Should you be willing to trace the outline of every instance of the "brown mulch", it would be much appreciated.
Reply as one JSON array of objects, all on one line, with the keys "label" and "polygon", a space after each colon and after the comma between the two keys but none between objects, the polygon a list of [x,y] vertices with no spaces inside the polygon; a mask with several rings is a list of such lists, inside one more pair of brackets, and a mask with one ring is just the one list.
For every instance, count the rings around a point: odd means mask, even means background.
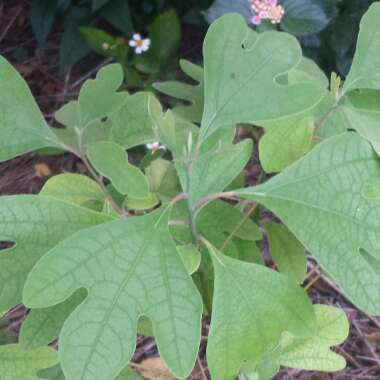
[{"label": "brown mulch", "polygon": [[[74,68],[65,78],[58,75],[58,44],[60,33],[59,27],[54,31],[43,50],[37,48],[37,44],[30,27],[28,12],[28,2],[24,0],[0,2],[0,53],[9,59],[26,79],[32,90],[47,120],[53,123],[53,112],[66,102],[77,96],[81,84],[89,77],[105,62],[104,58],[92,55]],[[345,370],[334,374],[315,373],[288,369],[283,369],[275,380],[315,380],[380,379],[380,319],[369,316],[357,310],[341,293],[337,287],[323,274],[313,258],[309,257],[309,274],[305,284],[311,297],[315,303],[329,304],[343,309],[347,313],[351,326],[350,335],[346,342],[335,350],[346,358],[348,365]],[[37,193],[49,177],[63,172],[83,172],[84,168],[79,159],[69,154],[57,156],[44,156],[32,154],[16,158],[8,162],[0,163],[0,195],[23,194]],[[181,57],[196,61],[199,60],[204,30],[186,25],[184,42],[181,51]],[[134,362],[141,363],[146,359],[157,356],[157,349],[152,338],[139,337]],[[200,352],[200,358],[190,380],[208,380],[207,365],[205,359],[205,350],[206,340],[204,338]],[[6,330],[17,334],[21,321],[25,318],[26,309],[19,306],[7,315],[7,319],[10,323]],[[260,169],[257,162],[257,157],[253,157],[252,162],[247,171],[248,182],[254,182]],[[203,335],[207,335],[208,325],[205,320]]]}]

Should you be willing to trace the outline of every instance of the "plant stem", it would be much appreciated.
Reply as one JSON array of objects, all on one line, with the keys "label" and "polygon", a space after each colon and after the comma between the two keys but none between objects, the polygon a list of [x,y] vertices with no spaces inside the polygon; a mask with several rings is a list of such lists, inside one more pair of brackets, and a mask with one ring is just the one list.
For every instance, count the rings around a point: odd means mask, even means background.
[{"label": "plant stem", "polygon": [[193,244],[196,245],[199,243],[197,237],[198,235],[196,223],[196,216],[197,208],[192,203],[191,197],[192,187],[192,183],[193,165],[197,160],[199,156],[201,144],[198,138],[197,144],[195,148],[194,153],[190,154],[189,160],[185,163],[186,179],[186,186],[187,202],[190,216],[189,218],[189,222],[192,235]]},{"label": "plant stem", "polygon": [[195,208],[198,210],[200,209],[209,203],[214,200],[223,198],[228,199],[239,200],[235,197],[234,196],[234,192],[232,191],[228,191],[230,192],[221,192],[213,194],[210,195],[203,198],[196,204]]},{"label": "plant stem", "polygon": [[256,204],[255,202],[248,211],[235,227],[231,232],[227,238],[223,243],[223,244],[220,249],[221,252],[224,252],[223,251],[234,236],[236,233],[250,216],[252,215],[258,206],[257,202]]}]

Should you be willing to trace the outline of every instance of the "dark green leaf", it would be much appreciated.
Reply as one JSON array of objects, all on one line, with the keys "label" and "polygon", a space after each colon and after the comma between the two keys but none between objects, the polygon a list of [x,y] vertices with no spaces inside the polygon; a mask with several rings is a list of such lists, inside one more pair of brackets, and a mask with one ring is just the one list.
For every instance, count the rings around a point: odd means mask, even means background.
[{"label": "dark green leaf", "polygon": [[91,18],[90,12],[86,8],[76,7],[72,7],[67,14],[66,19],[69,22],[65,22],[63,36],[61,42],[59,54],[59,61],[60,71],[64,74],[68,72],[74,64],[75,64],[87,55],[90,51],[90,49],[82,38],[80,31],[80,27],[88,23]]},{"label": "dark green leaf", "polygon": [[150,49],[145,53],[135,58],[135,65],[140,70],[147,73],[156,73],[167,68],[170,63],[177,55],[181,38],[181,25],[179,17],[174,10],[170,10],[160,15],[159,15],[149,28],[149,37],[151,41]]},{"label": "dark green leaf", "polygon": [[284,7],[285,13],[284,17],[281,23],[281,27],[286,31],[295,35],[299,36],[315,34],[324,29],[329,23],[336,11],[334,1],[328,0],[283,0],[279,3]]},{"label": "dark green leaf", "polygon": [[52,27],[55,17],[57,9],[58,4],[58,0],[33,0],[31,6],[31,22],[33,30],[36,36],[39,45],[43,45]]},{"label": "dark green leaf", "polygon": [[94,12],[98,10],[107,4],[111,0],[92,0],[92,11]]},{"label": "dark green leaf", "polygon": [[116,28],[122,32],[128,37],[132,36],[134,29],[129,6],[128,0],[111,0],[105,7],[101,9],[101,15]]},{"label": "dark green leaf", "polygon": [[227,0],[215,0],[212,5],[205,13],[206,20],[210,23],[214,21],[218,18],[228,13],[238,13],[242,15],[249,24],[252,16],[252,11],[250,6],[250,2],[247,0],[233,0],[235,1]]}]

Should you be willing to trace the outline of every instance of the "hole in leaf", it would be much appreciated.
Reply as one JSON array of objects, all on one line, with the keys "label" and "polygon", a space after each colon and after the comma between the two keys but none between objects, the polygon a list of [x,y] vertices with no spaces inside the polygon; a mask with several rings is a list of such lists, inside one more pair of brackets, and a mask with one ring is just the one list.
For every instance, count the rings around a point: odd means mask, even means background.
[{"label": "hole in leaf", "polygon": [[101,120],[102,124],[103,123],[107,122],[108,118],[109,117],[103,117]]},{"label": "hole in leaf", "polygon": [[4,240],[0,240],[0,252],[3,251],[11,249],[15,247],[16,245],[17,244],[13,241]]}]

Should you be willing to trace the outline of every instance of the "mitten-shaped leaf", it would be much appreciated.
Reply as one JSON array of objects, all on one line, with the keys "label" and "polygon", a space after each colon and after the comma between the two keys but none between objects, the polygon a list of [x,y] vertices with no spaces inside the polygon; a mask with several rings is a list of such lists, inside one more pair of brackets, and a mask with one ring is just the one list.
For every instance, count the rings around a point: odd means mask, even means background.
[{"label": "mitten-shaped leaf", "polygon": [[259,125],[263,122],[277,119],[296,114],[311,108],[319,102],[325,93],[325,89],[308,81],[304,83],[288,84],[280,84],[276,82],[277,78],[297,66],[302,57],[301,47],[293,36],[283,33],[269,31],[258,35],[247,27],[243,18],[238,15],[227,15],[216,21],[209,29],[204,45],[205,95],[205,107],[202,122],[201,134],[203,139],[219,128],[225,126],[231,126],[238,122],[254,123]]},{"label": "mitten-shaped leaf", "polygon": [[29,351],[25,350],[19,345],[14,344],[12,345],[4,345],[0,346],[0,371],[2,380],[42,380],[37,374],[40,370],[51,367],[57,363],[57,353],[51,348],[47,347]]},{"label": "mitten-shaped leaf", "polygon": [[112,115],[115,112],[124,104],[128,96],[128,92],[117,92],[123,81],[123,72],[121,66],[118,64],[112,64],[104,67],[98,71],[95,79],[87,80],[82,87],[79,94],[78,103],[80,119],[80,125],[77,127],[84,128],[91,123],[104,117]]},{"label": "mitten-shaped leaf", "polygon": [[355,54],[351,69],[346,79],[343,89],[346,92],[356,89],[364,88],[365,89],[380,89],[380,26],[379,22],[380,16],[380,4],[376,2],[372,4],[367,12],[363,17],[360,24],[360,31]]},{"label": "mitten-shaped leaf", "polygon": [[4,161],[25,153],[45,147],[58,147],[60,144],[56,137],[47,124],[26,83],[18,73],[4,58],[0,56],[0,161]]},{"label": "mitten-shaped leaf", "polygon": [[316,258],[329,275],[336,281],[357,306],[371,313],[380,314],[380,259],[378,254],[380,247],[380,162],[369,143],[355,133],[345,133],[322,142],[306,156],[266,183],[257,187],[248,188],[237,191],[237,195],[260,202],[276,214]]},{"label": "mitten-shaped leaf", "polygon": [[80,91],[78,100],[72,100],[59,109],[55,114],[56,120],[70,129],[75,128],[84,130],[93,123],[99,121],[103,118],[111,116],[123,106],[129,97],[127,92],[117,92],[123,81],[123,72],[120,64],[112,64],[104,67],[99,70],[95,79],[90,79],[85,82]]},{"label": "mitten-shaped leaf", "polygon": [[234,380],[245,362],[254,360],[279,344],[282,333],[287,331],[296,336],[308,336],[313,332],[315,315],[311,303],[303,290],[283,275],[261,265],[246,263],[223,255],[210,245],[208,247],[213,261],[215,273],[215,282],[213,310],[207,353],[208,363],[212,377],[219,380]]},{"label": "mitten-shaped leaf", "polygon": [[55,134],[65,143],[65,147],[70,147],[72,150],[80,152],[88,145],[95,142],[109,140],[111,133],[111,119],[119,110],[123,108],[130,97],[128,93],[118,90],[122,83],[123,79],[123,72],[120,64],[112,64],[104,67],[99,70],[95,79],[90,79],[85,82],[80,91],[78,100],[73,100],[64,105],[54,114],[57,121],[67,127],[64,129],[57,129]]},{"label": "mitten-shaped leaf", "polygon": [[9,196],[0,198],[0,241],[7,241],[16,243],[14,247],[0,252],[0,310],[7,310],[21,302],[21,295],[25,280],[28,273],[40,257],[62,240],[82,229],[111,220],[108,216],[61,201],[46,197],[36,196]]},{"label": "mitten-shaped leaf", "polygon": [[173,372],[179,377],[186,377],[194,365],[200,339],[200,326],[202,307],[200,297],[179,256],[169,234],[166,217],[161,217],[161,210],[148,215],[111,222],[78,234],[60,244],[41,259],[30,275],[24,293],[24,302],[31,307],[48,307],[63,301],[79,288],[87,288],[89,293],[85,301],[74,311],[65,323],[60,336],[60,353],[61,363],[67,380],[95,380],[114,379],[127,364],[134,351],[138,318],[143,315],[150,317],[161,355]]},{"label": "mitten-shaped leaf", "polygon": [[147,179],[141,171],[141,170],[134,166],[128,163],[128,155],[123,147],[113,142],[98,142],[89,146],[87,150],[87,155],[91,164],[92,164],[97,171],[110,180],[117,191],[121,194],[128,194],[132,196],[141,198],[148,197],[149,191],[149,184]]}]

